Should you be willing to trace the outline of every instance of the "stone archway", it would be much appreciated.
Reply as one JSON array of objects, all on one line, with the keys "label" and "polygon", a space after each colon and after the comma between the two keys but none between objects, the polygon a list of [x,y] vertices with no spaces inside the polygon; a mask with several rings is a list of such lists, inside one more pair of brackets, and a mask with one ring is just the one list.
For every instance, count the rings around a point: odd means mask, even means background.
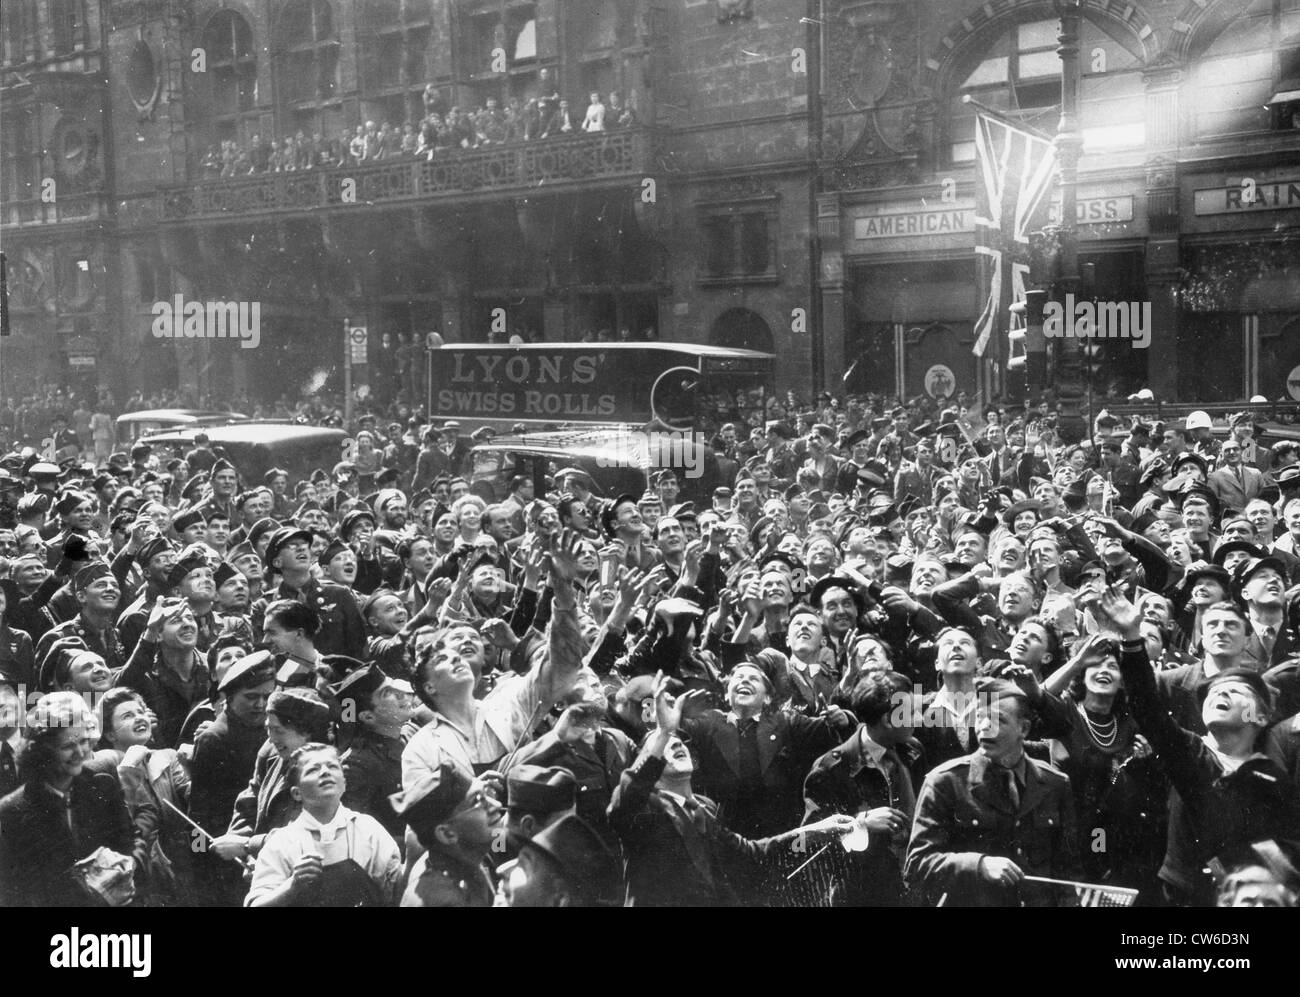
[{"label": "stone archway", "polygon": [[769,353],[775,353],[774,339],[768,323],[757,313],[747,308],[735,307],[724,312],[712,323],[708,339],[711,345],[733,349],[746,349]]}]

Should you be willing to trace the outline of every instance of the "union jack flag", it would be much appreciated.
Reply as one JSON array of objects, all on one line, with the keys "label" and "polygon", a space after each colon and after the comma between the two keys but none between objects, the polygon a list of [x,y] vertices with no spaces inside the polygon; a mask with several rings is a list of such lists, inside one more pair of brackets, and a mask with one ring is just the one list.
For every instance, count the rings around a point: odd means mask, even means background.
[{"label": "union jack flag", "polygon": [[983,357],[993,336],[1007,332],[1011,304],[1024,300],[1029,267],[1030,233],[1043,227],[1048,219],[1050,192],[1056,179],[1058,163],[1053,145],[1045,140],[986,115],[979,115],[976,122],[976,165],[975,246],[980,313],[975,328],[974,355]]}]

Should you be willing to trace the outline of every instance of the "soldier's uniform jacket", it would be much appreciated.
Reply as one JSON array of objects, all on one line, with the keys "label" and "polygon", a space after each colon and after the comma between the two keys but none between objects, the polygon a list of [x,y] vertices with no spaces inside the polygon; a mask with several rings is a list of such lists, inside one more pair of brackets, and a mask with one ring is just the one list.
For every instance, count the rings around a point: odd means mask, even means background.
[{"label": "soldier's uniform jacket", "polygon": [[0,676],[17,684],[33,687],[36,677],[34,673],[34,652],[31,637],[22,629],[14,629],[0,621]]},{"label": "soldier's uniform jacket", "polygon": [[296,589],[284,581],[265,592],[253,607],[252,620],[255,640],[261,641],[264,614],[268,605],[280,599],[289,599],[308,605],[316,611],[320,619],[320,628],[312,643],[321,655],[344,655],[360,660],[365,659],[367,643],[365,626],[354,596],[350,590],[345,587],[311,578],[302,589]]},{"label": "soldier's uniform jacket", "polygon": [[109,669],[118,674],[125,665],[127,659],[116,629],[111,627],[102,634],[88,626],[82,616],[78,616],[51,629],[39,642],[36,649],[36,659],[40,674],[38,680],[43,688],[47,688],[46,683],[53,681],[52,663],[45,660],[52,645],[61,638],[74,636],[82,638],[88,649],[103,657]]},{"label": "soldier's uniform jacket", "polygon": [[1053,906],[1060,894],[1049,887],[1026,884],[1017,889],[989,883],[980,874],[979,861],[983,855],[1010,858],[1026,875],[1062,879],[1078,879],[1073,793],[1067,776],[1054,767],[1026,756],[1019,806],[1013,809],[1008,792],[997,782],[1000,767],[978,752],[943,763],[929,773],[919,796],[905,867],[907,888],[924,893],[922,903],[933,906],[946,894],[946,906]]},{"label": "soldier's uniform jacket", "polygon": [[438,851],[430,851],[421,856],[413,866],[400,905],[404,907],[492,907],[495,889],[485,863],[470,867]]},{"label": "soldier's uniform jacket", "polygon": [[385,737],[361,725],[357,725],[351,743],[341,758],[347,788],[341,802],[350,809],[368,814],[378,820],[399,844],[403,840],[405,823],[393,810],[389,797],[402,789],[401,767],[402,743],[398,738]]}]

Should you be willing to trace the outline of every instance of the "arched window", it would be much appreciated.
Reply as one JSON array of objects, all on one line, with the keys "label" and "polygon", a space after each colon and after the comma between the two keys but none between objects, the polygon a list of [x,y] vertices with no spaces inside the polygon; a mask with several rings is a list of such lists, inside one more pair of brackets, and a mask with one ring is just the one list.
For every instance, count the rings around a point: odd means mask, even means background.
[{"label": "arched window", "polygon": [[[1009,25],[998,35],[971,44],[968,51],[959,57],[950,76],[954,84],[949,95],[947,147],[951,163],[973,161],[975,153],[974,129],[977,109],[961,100],[966,95],[1048,133],[1055,133],[1060,113],[1061,61],[1057,51],[1059,23],[1055,18]],[[1084,135],[1085,154],[1136,148],[1145,144],[1145,99],[1141,71],[1143,50],[1136,35],[1085,18],[1080,27],[1080,122]]]},{"label": "arched window", "polygon": [[1193,117],[1193,135],[1200,138],[1271,129],[1300,129],[1300,0],[1252,0],[1211,40],[1193,39],[1191,85],[1187,93]]},{"label": "arched window", "polygon": [[736,307],[723,312],[713,323],[709,335],[711,345],[732,349],[746,349],[770,353],[774,352],[774,340],[768,323],[757,313],[746,308]]},{"label": "arched window", "polygon": [[280,21],[278,50],[281,63],[279,78],[282,102],[297,105],[328,102],[334,98],[338,87],[338,64],[340,45],[330,4],[324,0],[294,0],[285,7]]},{"label": "arched window", "polygon": [[53,50],[56,55],[71,53],[79,47],[85,47],[87,42],[87,20],[84,0],[53,0],[50,6],[51,27]]},{"label": "arched window", "polygon": [[203,34],[203,43],[208,59],[207,69],[213,86],[213,112],[218,118],[225,119],[253,109],[256,103],[257,85],[257,65],[252,31],[247,21],[235,11],[222,9],[211,18]]},{"label": "arched window", "polygon": [[20,64],[38,57],[38,29],[37,12],[35,0],[8,0],[0,13],[0,23],[3,27],[4,53],[5,63],[13,65]]}]

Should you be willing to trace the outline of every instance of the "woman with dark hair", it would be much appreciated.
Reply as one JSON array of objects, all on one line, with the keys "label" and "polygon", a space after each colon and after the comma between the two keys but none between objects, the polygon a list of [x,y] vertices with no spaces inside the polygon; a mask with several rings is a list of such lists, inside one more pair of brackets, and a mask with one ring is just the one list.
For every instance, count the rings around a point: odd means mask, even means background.
[{"label": "woman with dark hair", "polygon": [[0,802],[0,906],[96,906],[104,902],[87,889],[74,871],[74,865],[104,847],[131,861],[131,877],[147,863],[147,845],[136,833],[115,773],[91,773],[87,768],[98,722],[78,694],[64,691],[44,695],[27,717],[19,763],[20,787]]},{"label": "woman with dark hair", "polygon": [[193,874],[191,862],[195,843],[191,826],[172,808],[187,809],[190,782],[188,773],[174,748],[148,748],[155,726],[151,712],[139,694],[128,688],[114,688],[105,695],[99,706],[103,731],[95,760],[109,763],[115,768],[133,821],[138,825],[145,821],[145,839],[149,847],[149,887],[156,899],[175,903],[192,896]]},{"label": "woman with dark hair", "polygon": [[1002,676],[1017,682],[1029,695],[1039,713],[1038,735],[1051,739],[1052,762],[1071,778],[1081,839],[1078,845],[1087,881],[1139,889],[1139,904],[1157,903],[1161,893],[1156,875],[1166,848],[1165,820],[1168,788],[1149,746],[1127,708],[1119,665],[1120,648],[1116,639],[1095,635],[1080,642],[1069,661],[1038,686],[1027,667],[1013,665],[1003,670]]},{"label": "woman with dark hair", "polygon": [[314,690],[299,688],[279,689],[271,695],[266,708],[266,742],[258,752],[251,780],[236,800],[228,831],[213,843],[214,851],[223,858],[240,860],[256,857],[271,829],[288,825],[298,814],[301,806],[290,794],[286,779],[290,757],[299,748],[309,743],[328,741],[329,708]]}]

